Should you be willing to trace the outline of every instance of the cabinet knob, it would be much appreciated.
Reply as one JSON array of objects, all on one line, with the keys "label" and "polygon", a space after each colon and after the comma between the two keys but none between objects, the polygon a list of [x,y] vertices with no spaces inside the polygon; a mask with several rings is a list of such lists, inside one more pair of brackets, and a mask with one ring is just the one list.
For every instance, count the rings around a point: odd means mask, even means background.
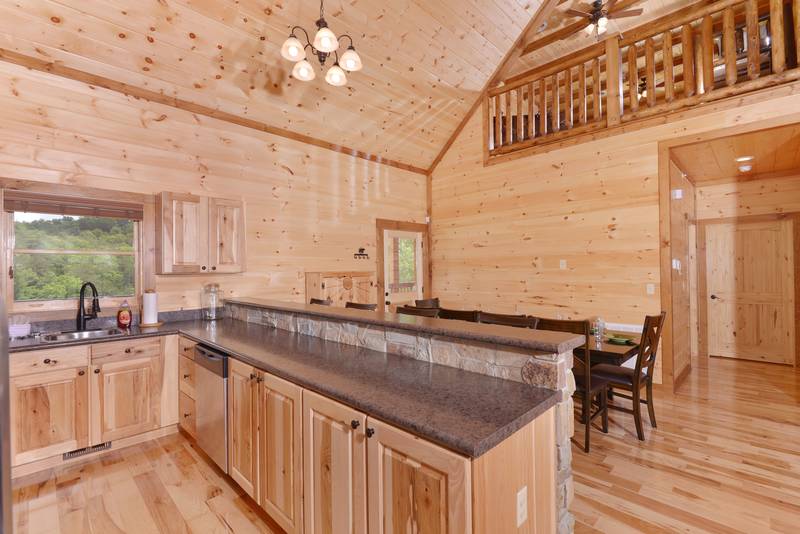
[{"label": "cabinet knob", "polygon": [[192,347],[183,347],[183,351],[185,352],[189,352],[194,348]]},{"label": "cabinet knob", "polygon": [[352,429],[356,429],[360,426],[360,422],[357,420],[352,420],[350,425]]},{"label": "cabinet knob", "polygon": [[44,365],[45,364],[49,364],[51,363],[51,359],[47,358],[43,360]]},{"label": "cabinet knob", "polygon": [[371,428],[367,428],[366,431],[366,435],[369,439],[370,438],[374,435],[375,430]]},{"label": "cabinet knob", "polygon": [[123,351],[127,354],[129,354],[133,351],[132,350],[131,348],[127,348]]},{"label": "cabinet knob", "polygon": [[217,267],[216,266],[212,266],[211,269],[212,271],[216,271],[217,269]]},{"label": "cabinet knob", "polygon": [[201,266],[201,270],[203,270],[203,271],[207,270],[207,267],[205,266]]},{"label": "cabinet knob", "polygon": [[85,375],[85,371],[84,370],[80,370],[78,373],[79,376],[83,376]]},{"label": "cabinet knob", "polygon": [[190,414],[189,413],[185,413],[184,412],[183,417],[186,418],[190,417]]},{"label": "cabinet knob", "polygon": [[251,373],[250,376],[250,380],[255,380],[257,377],[258,376],[254,373]]},{"label": "cabinet knob", "polygon": [[189,379],[190,377],[190,375],[188,374],[184,374],[183,377],[185,379]]},{"label": "cabinet knob", "polygon": [[100,369],[99,368],[95,368],[97,369],[94,369],[94,374],[98,374],[100,373]]},{"label": "cabinet knob", "polygon": [[262,383],[263,381],[264,380],[262,376],[258,376],[256,379],[256,380],[258,383]]}]

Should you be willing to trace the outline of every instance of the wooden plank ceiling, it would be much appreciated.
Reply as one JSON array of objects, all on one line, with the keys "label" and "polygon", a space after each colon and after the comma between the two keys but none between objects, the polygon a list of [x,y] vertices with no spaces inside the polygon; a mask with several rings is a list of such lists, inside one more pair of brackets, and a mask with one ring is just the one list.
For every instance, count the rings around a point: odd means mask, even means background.
[{"label": "wooden plank ceiling", "polygon": [[[700,185],[739,181],[748,181],[783,174],[797,175],[800,171],[800,124],[781,127],[734,136],[725,137],[675,148],[670,151],[673,159],[693,183]],[[740,164],[736,158],[754,158],[746,163],[752,166],[752,170],[743,173],[739,168]]]},{"label": "wooden plank ceiling", "polygon": [[325,8],[327,21],[337,34],[350,33],[364,62],[364,70],[350,75],[347,87],[335,88],[325,83],[321,74],[312,82],[300,82],[290,78],[291,64],[280,57],[279,48],[295,23],[311,29],[320,9],[315,0],[15,0],[0,3],[0,49],[50,62],[252,120],[415,167],[427,168],[461,121],[494,71],[542,3],[538,0],[327,0]]}]

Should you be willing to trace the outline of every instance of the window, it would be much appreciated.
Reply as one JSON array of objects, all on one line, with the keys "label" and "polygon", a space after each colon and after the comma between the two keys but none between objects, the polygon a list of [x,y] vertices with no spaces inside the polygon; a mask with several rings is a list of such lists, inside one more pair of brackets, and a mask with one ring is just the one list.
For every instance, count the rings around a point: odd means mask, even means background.
[{"label": "window", "polygon": [[396,237],[392,239],[392,277],[390,281],[390,290],[393,292],[411,292],[416,291],[417,274],[416,239],[412,238],[402,238]]}]

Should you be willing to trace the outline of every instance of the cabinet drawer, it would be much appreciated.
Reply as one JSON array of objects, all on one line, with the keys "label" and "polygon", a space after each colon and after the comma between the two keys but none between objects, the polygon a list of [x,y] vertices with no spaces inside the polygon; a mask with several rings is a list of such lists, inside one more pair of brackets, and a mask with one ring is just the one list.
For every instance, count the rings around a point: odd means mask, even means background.
[{"label": "cabinet drawer", "polygon": [[195,401],[183,392],[180,392],[179,401],[179,408],[180,414],[179,425],[192,436],[196,435]]},{"label": "cabinet drawer", "polygon": [[89,346],[85,345],[14,353],[9,356],[10,376],[13,377],[50,371],[68,369],[78,367],[84,367],[89,365]]},{"label": "cabinet drawer", "polygon": [[155,337],[153,338],[139,339],[100,343],[91,346],[91,354],[93,363],[99,359],[105,359],[113,357],[134,357],[138,358],[151,357],[158,357],[161,353],[161,338]]},{"label": "cabinet drawer", "polygon": [[195,365],[194,361],[184,356],[180,356],[179,361],[179,375],[180,391],[193,399],[195,398]]},{"label": "cabinet drawer", "polygon": [[194,350],[197,343],[194,341],[187,338],[181,336],[179,339],[179,354],[191,360],[194,360]]}]

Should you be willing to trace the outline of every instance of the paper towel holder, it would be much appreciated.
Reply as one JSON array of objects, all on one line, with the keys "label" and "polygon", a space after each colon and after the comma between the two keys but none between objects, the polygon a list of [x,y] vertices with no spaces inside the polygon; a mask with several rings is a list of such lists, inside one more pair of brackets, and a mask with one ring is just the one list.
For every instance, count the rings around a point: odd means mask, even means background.
[{"label": "paper towel holder", "polygon": [[[140,315],[141,321],[139,325],[140,328],[150,328],[162,326],[164,323],[160,321],[156,321],[155,323],[144,323],[144,294],[142,297],[142,305],[140,311]],[[145,290],[145,294],[156,294],[155,290],[151,289]],[[156,311],[156,317],[158,317],[158,313]]]}]

